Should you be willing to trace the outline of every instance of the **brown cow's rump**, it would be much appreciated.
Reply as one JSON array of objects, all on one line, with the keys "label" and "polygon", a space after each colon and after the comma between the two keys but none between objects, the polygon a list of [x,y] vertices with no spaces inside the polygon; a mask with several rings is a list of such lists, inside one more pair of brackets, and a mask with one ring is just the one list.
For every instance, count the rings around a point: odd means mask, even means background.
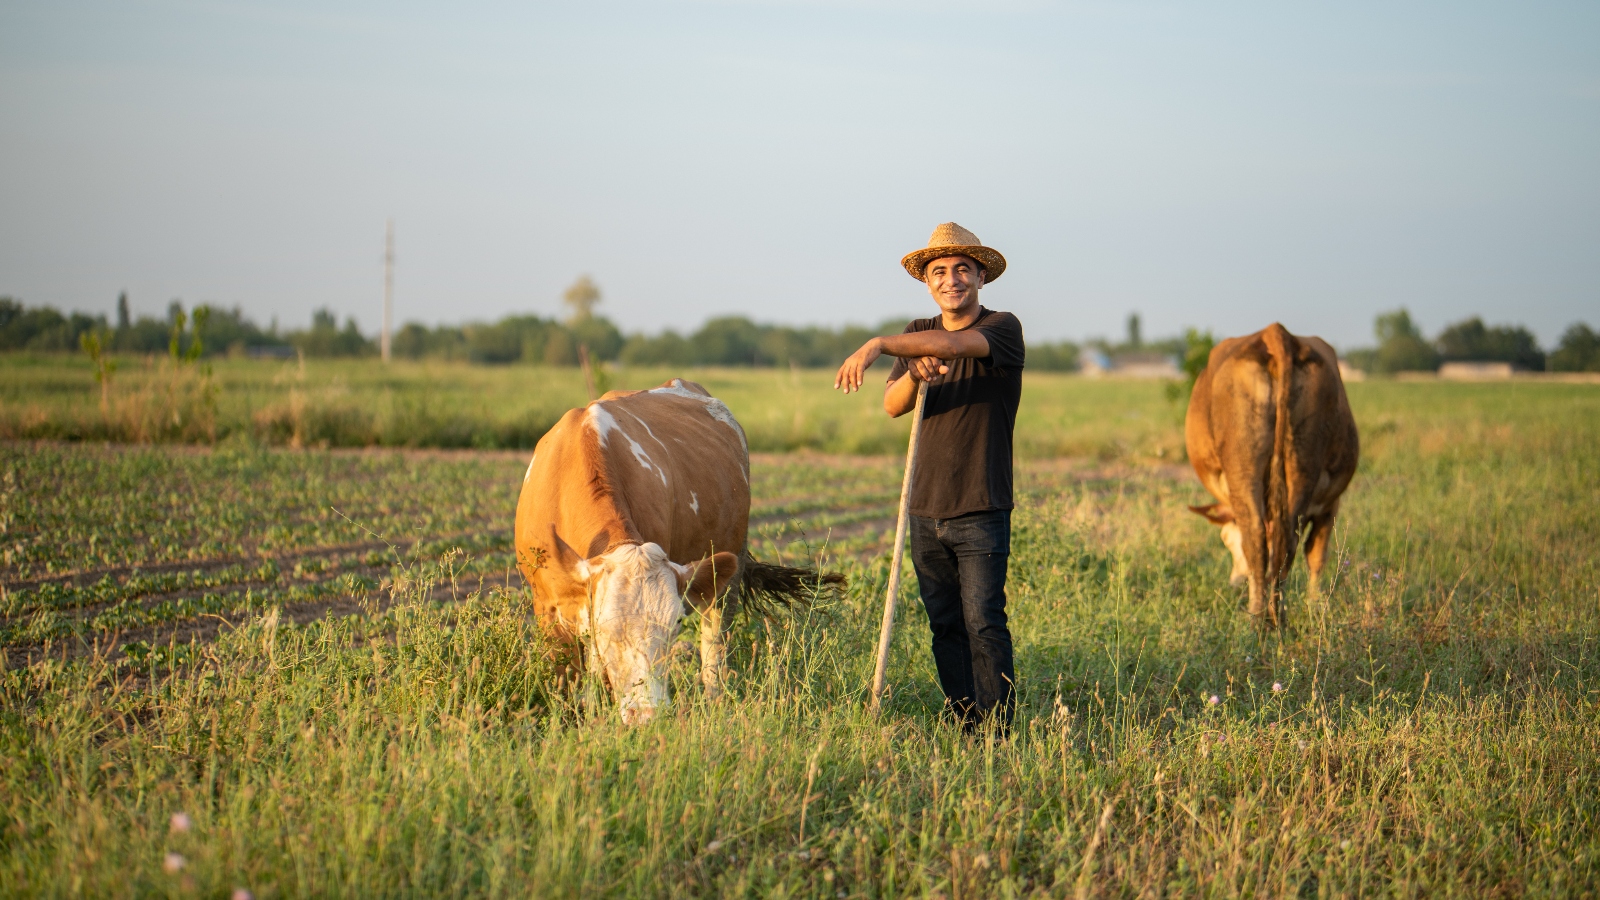
[{"label": "brown cow's rump", "polygon": [[1318,337],[1296,337],[1276,323],[1257,333],[1219,342],[1196,382],[1184,424],[1190,460],[1203,485],[1219,502],[1193,509],[1221,527],[1223,540],[1234,558],[1232,580],[1249,582],[1249,613],[1274,627],[1283,625],[1282,591],[1302,530],[1307,528],[1306,549],[1311,591],[1315,594],[1339,500],[1356,470],[1359,440],[1333,349]]}]

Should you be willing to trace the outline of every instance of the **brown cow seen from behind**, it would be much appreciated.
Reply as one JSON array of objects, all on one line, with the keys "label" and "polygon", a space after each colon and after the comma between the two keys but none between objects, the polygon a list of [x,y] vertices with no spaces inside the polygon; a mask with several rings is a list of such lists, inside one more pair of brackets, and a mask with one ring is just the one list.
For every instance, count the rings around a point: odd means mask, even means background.
[{"label": "brown cow seen from behind", "polygon": [[1187,449],[1197,476],[1218,502],[1191,509],[1221,527],[1221,538],[1233,555],[1232,583],[1249,582],[1249,613],[1264,625],[1283,626],[1283,588],[1303,530],[1311,595],[1316,593],[1340,499],[1357,468],[1359,439],[1332,347],[1318,337],[1297,337],[1276,323],[1252,335],[1224,340],[1211,349],[1208,364],[1196,380],[1185,423]]}]

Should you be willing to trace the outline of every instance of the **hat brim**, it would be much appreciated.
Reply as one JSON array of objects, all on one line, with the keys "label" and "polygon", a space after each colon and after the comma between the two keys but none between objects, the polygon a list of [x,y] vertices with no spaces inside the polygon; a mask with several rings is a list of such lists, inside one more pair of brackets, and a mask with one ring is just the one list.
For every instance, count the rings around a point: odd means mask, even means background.
[{"label": "hat brim", "polygon": [[924,248],[906,255],[902,260],[902,265],[910,275],[920,281],[924,281],[924,269],[927,264],[936,259],[952,256],[965,256],[973,259],[983,266],[985,273],[984,284],[991,284],[1001,276],[1007,265],[1005,258],[996,250],[982,246],[944,246]]}]

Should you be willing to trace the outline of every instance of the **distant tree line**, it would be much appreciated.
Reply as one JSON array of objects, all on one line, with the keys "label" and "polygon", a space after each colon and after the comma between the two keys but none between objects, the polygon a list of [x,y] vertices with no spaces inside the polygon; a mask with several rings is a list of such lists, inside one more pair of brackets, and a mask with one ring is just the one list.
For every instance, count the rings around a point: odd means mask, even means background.
[{"label": "distant tree line", "polygon": [[1346,361],[1357,368],[1381,374],[1409,371],[1435,371],[1445,362],[1503,362],[1524,371],[1581,371],[1600,372],[1600,337],[1584,322],[1573,323],[1563,334],[1556,348],[1548,354],[1540,348],[1533,334],[1521,326],[1486,326],[1480,317],[1474,316],[1446,327],[1430,342],[1405,308],[1378,315],[1373,326],[1377,347],[1353,350],[1344,354]]},{"label": "distant tree line", "polygon": [[[760,324],[741,316],[718,317],[685,335],[670,329],[655,335],[625,335],[608,319],[593,312],[600,292],[584,278],[566,292],[565,300],[574,312],[565,321],[533,315],[509,315],[496,322],[434,326],[409,321],[393,334],[391,349],[396,358],[456,360],[485,364],[578,365],[582,349],[594,360],[653,366],[835,366],[873,335],[900,332],[908,320],[890,319],[874,329],[850,325],[839,329]],[[165,319],[143,316],[131,319],[125,294],[119,297],[117,323],[112,327],[104,315],[64,314],[50,307],[26,307],[11,298],[0,298],[0,350],[78,351],[84,335],[94,335],[107,352],[158,354],[167,352],[183,305],[174,300]],[[249,355],[328,357],[377,356],[377,341],[362,334],[353,317],[340,326],[332,311],[316,310],[310,328],[279,333],[276,323],[264,330],[235,309],[202,306],[201,327],[179,335],[180,350],[187,353],[191,332],[200,339],[204,356]],[[1079,364],[1076,344],[1039,342],[1028,345],[1028,366],[1035,369],[1075,370]]]},{"label": "distant tree line", "polygon": [[[655,335],[635,334],[626,336],[609,320],[602,316],[560,321],[533,316],[508,316],[496,322],[428,327],[412,321],[393,336],[393,353],[399,357],[453,359],[484,363],[532,363],[558,366],[578,364],[578,347],[586,347],[592,358],[638,366],[697,366],[818,367],[836,366],[873,335],[901,332],[908,320],[889,319],[872,328],[851,325],[840,328],[802,327],[757,323],[744,316],[717,317],[688,334],[669,329]],[[1029,343],[1028,367],[1049,370],[1075,370],[1078,366],[1078,348],[1074,343]]]},{"label": "distant tree line", "polygon": [[131,316],[126,293],[119,296],[114,327],[104,315],[64,314],[49,306],[27,307],[10,297],[0,297],[0,350],[78,351],[85,336],[93,336],[106,352],[160,354],[168,352],[173,340],[179,341],[179,352],[188,353],[192,342],[198,340],[205,356],[261,354],[291,356],[298,349],[310,356],[359,356],[375,352],[373,343],[362,335],[353,319],[348,319],[341,330],[332,313],[324,309],[314,313],[311,328],[279,334],[276,323],[264,330],[246,317],[238,306],[229,309],[203,304],[194,307],[195,327],[186,330],[178,326],[186,315],[181,301],[171,301],[165,317]]},{"label": "distant tree line", "polygon": [[[876,326],[802,327],[756,323],[744,316],[719,316],[686,335],[670,329],[655,335],[624,335],[612,321],[594,312],[600,293],[586,277],[569,288],[564,298],[573,312],[565,321],[533,315],[512,315],[491,323],[431,326],[408,322],[393,335],[392,352],[399,358],[458,360],[484,364],[577,365],[584,349],[593,360],[656,366],[776,366],[823,367],[836,365],[873,335],[900,332],[907,320],[889,319]],[[275,321],[264,330],[235,307],[196,306],[195,328],[174,330],[185,309],[173,300],[164,318],[130,315],[127,294],[119,296],[114,326],[102,315],[64,314],[49,306],[27,307],[10,297],[0,297],[0,350],[77,352],[89,335],[108,353],[165,354],[175,339],[186,353],[192,340],[200,340],[204,356],[235,355],[358,357],[378,355],[377,341],[363,334],[353,317],[341,324],[327,308],[315,311],[309,328],[280,332]],[[1546,354],[1526,327],[1505,325],[1489,326],[1475,316],[1448,326],[1430,341],[1404,308],[1377,316],[1374,329],[1377,346],[1343,354],[1352,366],[1376,373],[1436,370],[1443,361],[1506,362],[1527,371],[1600,371],[1600,337],[1584,322],[1569,326],[1555,349]],[[1145,342],[1137,315],[1130,317],[1126,342],[1093,341],[1089,344],[1106,353],[1160,352],[1182,360],[1209,346],[1209,333]],[[1028,367],[1035,370],[1075,371],[1080,366],[1081,347],[1073,342],[1029,342]]]}]

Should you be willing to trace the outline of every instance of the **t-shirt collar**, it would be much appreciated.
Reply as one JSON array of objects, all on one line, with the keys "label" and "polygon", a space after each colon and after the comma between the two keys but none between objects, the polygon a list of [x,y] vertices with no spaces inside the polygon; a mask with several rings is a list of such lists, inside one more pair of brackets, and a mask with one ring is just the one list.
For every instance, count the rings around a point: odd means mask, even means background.
[{"label": "t-shirt collar", "polygon": [[978,315],[970,325],[952,332],[944,326],[942,314],[934,318],[937,323],[940,330],[945,330],[950,333],[958,333],[961,331],[969,330],[981,322],[984,317],[992,311],[980,304]]}]

